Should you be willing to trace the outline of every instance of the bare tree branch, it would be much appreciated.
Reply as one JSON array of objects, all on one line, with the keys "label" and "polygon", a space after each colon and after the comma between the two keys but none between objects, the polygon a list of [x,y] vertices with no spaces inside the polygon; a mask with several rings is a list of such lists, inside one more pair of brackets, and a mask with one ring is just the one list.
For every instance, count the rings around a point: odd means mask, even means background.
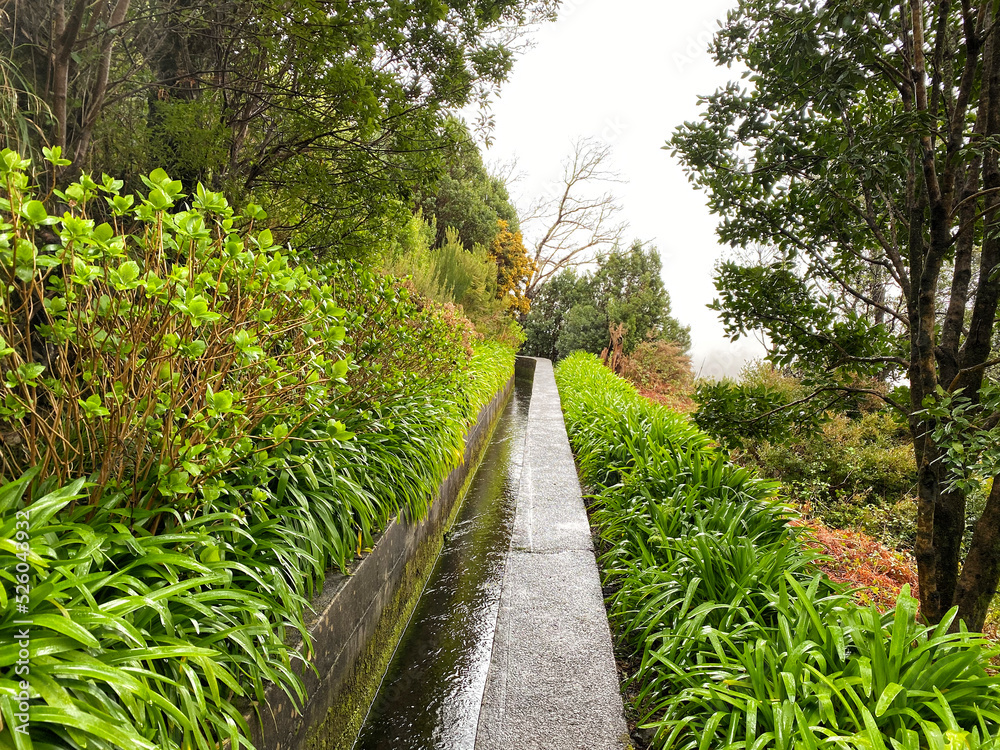
[{"label": "bare tree branch", "polygon": [[582,138],[574,141],[572,154],[564,162],[563,175],[557,191],[536,201],[521,224],[528,226],[542,226],[533,256],[537,269],[527,285],[526,296],[533,297],[539,287],[561,271],[592,262],[599,253],[616,245],[623,237],[627,224],[619,220],[621,208],[615,195],[609,191],[594,195],[591,189],[594,185],[619,182],[618,175],[607,167],[611,152],[609,146],[593,138]]}]

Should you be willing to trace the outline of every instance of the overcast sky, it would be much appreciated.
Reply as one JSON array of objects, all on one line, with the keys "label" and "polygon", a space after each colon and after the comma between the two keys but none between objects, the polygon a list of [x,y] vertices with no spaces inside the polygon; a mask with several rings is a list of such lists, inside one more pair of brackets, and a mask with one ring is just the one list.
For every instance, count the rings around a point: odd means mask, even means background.
[{"label": "overcast sky", "polygon": [[713,300],[712,269],[722,251],[715,234],[716,219],[706,210],[706,196],[690,186],[678,162],[661,148],[676,126],[698,116],[697,95],[710,93],[739,73],[715,66],[706,49],[714,31],[734,0],[706,0],[696,3],[661,0],[564,0],[558,21],[541,27],[534,36],[535,45],[517,61],[512,75],[492,108],[495,119],[494,144],[486,154],[487,162],[502,162],[516,156],[523,178],[512,188],[522,207],[561,175],[561,164],[576,137],[598,137],[613,147],[614,166],[626,182],[615,186],[631,229],[628,237],[653,242],[659,249],[675,318],[691,326],[693,366],[702,376],[736,375],[745,360],[760,356],[762,349],[753,339],[729,343],[715,314],[704,306]]}]

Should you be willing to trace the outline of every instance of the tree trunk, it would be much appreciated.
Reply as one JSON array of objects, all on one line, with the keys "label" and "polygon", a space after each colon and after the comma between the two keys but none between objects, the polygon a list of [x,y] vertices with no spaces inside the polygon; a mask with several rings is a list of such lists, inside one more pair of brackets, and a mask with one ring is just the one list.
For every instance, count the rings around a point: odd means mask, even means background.
[{"label": "tree trunk", "polygon": [[[91,104],[83,114],[81,121],[81,129],[73,159],[78,166],[82,165],[88,154],[94,128],[102,112],[107,91],[113,48],[116,37],[113,33],[105,33],[102,43],[97,73],[89,97]],[[111,29],[116,29],[125,21],[130,5],[130,0],[118,0],[112,13],[108,24]]]},{"label": "tree trunk", "polygon": [[940,621],[953,604],[958,583],[962,540],[965,527],[965,495],[961,491],[945,491],[946,479],[939,452],[931,446],[927,446],[918,474],[918,517],[917,542],[915,546],[920,586],[921,614],[932,623]]},{"label": "tree trunk", "polygon": [[980,631],[985,623],[987,613],[1000,581],[1000,477],[995,477],[983,512],[976,524],[969,553],[964,563],[955,594],[954,601],[960,610],[953,629],[957,629],[958,621],[963,619],[970,630]]},{"label": "tree trunk", "polygon": [[63,2],[59,0],[54,9],[56,38],[52,46],[52,57],[50,61],[52,75],[51,94],[51,107],[56,126],[55,145],[62,147],[67,154],[70,141],[68,109],[70,68],[73,63],[72,55],[74,51],[87,6],[86,0],[78,0],[67,19]]},{"label": "tree trunk", "polygon": [[[923,192],[929,228],[925,253],[924,237],[910,237],[911,272],[915,287],[910,317],[915,329],[911,334],[912,357],[911,384],[913,410],[920,411],[926,397],[936,398],[938,384],[947,389],[954,385],[967,385],[967,395],[976,400],[983,376],[981,364],[988,359],[1000,288],[1000,283],[990,275],[1000,260],[1000,239],[995,232],[986,232],[982,244],[981,271],[969,333],[957,359],[955,353],[967,296],[969,266],[962,237],[955,248],[953,232],[955,188],[959,173],[955,156],[960,123],[954,125],[948,156],[939,172],[936,160],[935,135],[921,134]],[[931,440],[932,420],[912,418],[911,423],[918,464],[918,522],[916,546],[922,614],[931,622],[939,622],[954,603],[958,594],[962,542],[965,530],[965,492],[947,489],[949,480],[942,449]],[[992,36],[984,47],[983,66],[984,84],[979,96],[975,130],[989,137],[1000,132],[1000,47]],[[913,100],[917,111],[928,112],[924,75],[921,0],[911,0],[913,47]],[[956,250],[956,277],[942,338],[943,347],[934,347],[938,323],[937,284],[945,257]],[[1000,180],[996,151],[990,150],[982,160],[982,177],[985,190],[985,222],[988,227],[997,215]],[[969,103],[974,60],[968,62],[960,100]],[[964,173],[966,189],[975,181],[975,173]],[[965,104],[952,115],[964,121]],[[979,568],[988,567],[988,559],[982,559]],[[939,373],[951,377],[939,382]],[[967,210],[960,218],[969,219],[971,215]],[[981,551],[988,558],[990,549]]]}]

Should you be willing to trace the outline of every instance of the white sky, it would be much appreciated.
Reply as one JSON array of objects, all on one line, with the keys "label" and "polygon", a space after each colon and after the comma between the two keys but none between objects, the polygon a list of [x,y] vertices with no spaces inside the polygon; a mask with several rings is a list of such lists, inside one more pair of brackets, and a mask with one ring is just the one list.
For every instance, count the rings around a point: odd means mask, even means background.
[{"label": "white sky", "polygon": [[571,142],[578,137],[599,137],[613,147],[614,167],[626,182],[612,187],[621,200],[630,229],[626,237],[652,241],[660,251],[674,316],[692,328],[692,354],[695,371],[703,376],[736,375],[745,360],[760,356],[764,349],[754,340],[727,341],[715,313],[705,307],[715,296],[711,271],[723,251],[715,235],[716,219],[707,211],[705,195],[690,186],[678,162],[661,148],[676,126],[698,116],[697,98],[738,77],[738,71],[716,67],[707,50],[712,34],[735,0],[672,1],[668,0],[564,0],[557,22],[542,26],[534,36],[535,46],[519,59],[493,108],[496,123],[493,146],[485,153],[488,164],[516,159],[524,178],[511,189],[522,209],[561,175],[561,161],[571,152]]}]

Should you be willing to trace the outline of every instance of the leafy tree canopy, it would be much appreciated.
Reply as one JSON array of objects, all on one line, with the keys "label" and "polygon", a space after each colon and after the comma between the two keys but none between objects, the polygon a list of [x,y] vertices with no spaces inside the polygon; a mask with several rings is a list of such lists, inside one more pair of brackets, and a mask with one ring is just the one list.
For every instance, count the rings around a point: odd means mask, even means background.
[{"label": "leafy tree canopy", "polygon": [[603,313],[592,304],[583,303],[572,306],[564,318],[562,328],[556,342],[556,349],[559,359],[565,358],[575,351],[598,352],[607,347],[609,338],[607,320]]},{"label": "leafy tree canopy", "polygon": [[1000,163],[1000,44],[994,31],[1000,12],[997,1],[938,3],[927,0],[743,0],[717,35],[714,50],[719,64],[745,66],[745,83],[732,83],[704,98],[702,118],[678,129],[670,143],[720,219],[719,236],[739,250],[742,258],[719,266],[717,306],[732,337],[765,330],[777,364],[793,364],[822,388],[852,389],[853,378],[878,373],[883,380],[908,379],[909,401],[882,396],[908,420],[919,474],[918,525],[916,543],[922,614],[937,622],[954,603],[971,627],[980,627],[1000,576],[1000,482],[995,482],[962,566],[960,557],[965,525],[965,493],[955,477],[962,474],[945,445],[981,446],[982,419],[955,418],[955,393],[975,412],[992,377],[994,332],[1000,289]]},{"label": "leafy tree canopy", "polygon": [[497,265],[497,296],[506,301],[512,313],[527,314],[531,303],[525,295],[525,288],[536,267],[526,251],[520,231],[510,231],[506,221],[501,220],[496,223],[498,231],[490,245],[489,256]]},{"label": "leafy tree canopy", "polygon": [[252,197],[266,208],[280,235],[319,251],[335,247],[338,253],[365,251],[407,219],[413,190],[436,177],[443,147],[464,137],[448,120],[448,112],[490,95],[509,72],[521,29],[553,14],[556,0],[434,0],[414,4],[377,0],[297,0],[279,5],[258,0],[108,0],[40,0],[16,3],[16,11],[0,16],[0,26],[12,55],[3,65],[14,95],[30,105],[3,123],[6,138],[24,151],[38,151],[41,145],[59,146],[77,169],[120,174],[128,187],[141,187],[138,177],[155,166],[165,168],[190,191],[199,180],[241,205]]},{"label": "leafy tree canopy", "polygon": [[670,300],[661,277],[662,265],[656,248],[636,241],[626,251],[618,248],[599,258],[594,272],[578,276],[572,268],[563,271],[538,288],[529,313],[525,319],[526,351],[536,356],[561,358],[578,349],[599,354],[610,342],[609,327],[623,323],[626,328],[624,351],[629,354],[644,340],[673,340],[685,350],[690,347],[690,330],[670,315]]},{"label": "leafy tree canopy", "polygon": [[670,316],[670,300],[662,279],[662,262],[655,246],[645,246],[637,240],[626,251],[616,248],[598,261],[598,267],[590,280],[594,298],[610,324],[624,324],[626,328],[624,351],[629,354],[645,339],[668,339],[676,342],[686,351],[690,346],[690,331]]},{"label": "leafy tree canopy", "polygon": [[[557,343],[567,315],[575,306],[591,299],[587,276],[581,277],[572,269],[567,269],[556,275],[549,281],[540,287],[531,302],[531,308],[523,323],[526,339],[524,350],[526,354],[556,360],[560,358],[557,348]],[[607,329],[602,334],[606,339]]]},{"label": "leafy tree canopy", "polygon": [[488,172],[477,144],[472,139],[464,123],[452,119],[449,124],[455,131],[457,139],[444,164],[444,172],[436,183],[417,190],[415,204],[424,216],[436,220],[436,244],[443,244],[447,229],[454,229],[465,246],[470,248],[476,244],[489,247],[499,232],[498,221],[506,221],[506,228],[515,233],[519,232],[519,219],[503,179]]}]

